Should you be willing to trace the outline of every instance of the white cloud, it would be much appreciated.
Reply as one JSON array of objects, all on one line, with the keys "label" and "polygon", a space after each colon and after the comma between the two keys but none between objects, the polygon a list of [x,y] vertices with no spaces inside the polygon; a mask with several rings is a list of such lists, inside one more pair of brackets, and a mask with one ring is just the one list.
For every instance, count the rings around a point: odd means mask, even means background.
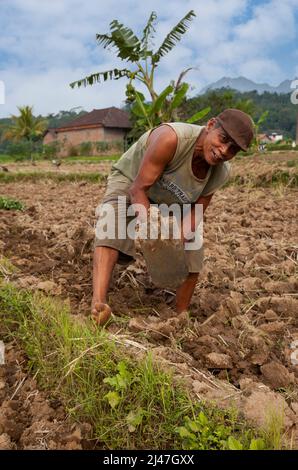
[{"label": "white cloud", "polygon": [[253,80],[276,84],[285,78],[281,62],[275,55],[275,49],[288,45],[293,56],[291,42],[295,43],[298,0],[272,0],[254,4],[249,0],[208,0],[192,0],[164,2],[157,0],[142,2],[135,0],[90,0],[86,2],[78,0],[0,0],[0,80],[5,80],[7,97],[6,105],[0,105],[0,117],[15,111],[18,104],[33,104],[36,112],[54,112],[80,105],[88,109],[113,105],[119,106],[124,98],[124,85],[125,79],[72,91],[68,85],[72,81],[83,77],[91,73],[125,65],[110,52],[96,45],[95,36],[97,32],[108,32],[110,20],[116,18],[140,34],[152,10],[158,13],[154,43],[156,49],[170,29],[192,8],[196,11],[197,17],[180,43],[161,61],[156,78],[156,86],[159,92],[186,67],[196,67],[187,77],[197,93],[203,86],[224,76],[244,75]]},{"label": "white cloud", "polygon": [[295,25],[294,10],[290,0],[290,2],[285,1],[281,2],[277,0],[272,0],[272,1],[256,7],[252,18],[244,24],[238,25],[236,29],[236,36],[238,40],[248,41],[254,47],[257,45],[262,48],[266,48],[273,43],[288,41],[295,38]]},{"label": "white cloud", "polygon": [[239,69],[240,75],[244,76],[249,79],[262,83],[264,82],[264,77],[268,77],[269,72],[272,79],[275,83],[281,81],[282,73],[279,67],[273,60],[260,58],[251,59],[242,64]]},{"label": "white cloud", "polygon": [[6,76],[4,73],[4,83],[8,83],[9,87],[6,87],[6,97],[5,104],[0,107],[0,116],[6,116],[15,111],[17,106],[34,105],[34,114],[40,114],[55,113],[61,110],[81,106],[88,111],[97,108],[102,108],[112,106],[121,106],[125,97],[121,80],[79,89],[71,89],[69,83],[79,77],[84,75],[84,69],[71,70],[66,68],[57,70],[48,70],[44,72],[26,75],[26,80],[19,80],[20,75],[24,75],[24,71],[17,69],[12,73],[7,75],[10,81],[6,80]]}]

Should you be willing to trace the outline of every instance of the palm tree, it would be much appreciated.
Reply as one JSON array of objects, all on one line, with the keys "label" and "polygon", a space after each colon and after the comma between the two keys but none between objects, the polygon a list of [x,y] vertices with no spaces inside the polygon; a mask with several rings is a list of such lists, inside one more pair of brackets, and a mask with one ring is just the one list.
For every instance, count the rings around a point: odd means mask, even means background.
[{"label": "palm tree", "polygon": [[[181,80],[190,69],[181,72],[176,82],[172,81],[159,95],[156,91],[154,85],[155,71],[163,57],[170,52],[186,32],[191,21],[196,15],[191,9],[166,36],[159,48],[155,52],[151,47],[152,38],[155,31],[154,24],[157,18],[156,12],[152,12],[146,25],[141,39],[136,36],[132,30],[115,20],[110,23],[110,34],[97,34],[96,39],[105,49],[112,46],[117,52],[117,57],[128,63],[128,67],[120,69],[116,68],[111,70],[95,73],[70,84],[71,88],[91,85],[109,80],[117,80],[123,77],[129,79],[126,89],[127,102],[134,106],[135,113],[139,118],[139,124],[150,129],[163,120],[170,121],[175,115],[175,109],[183,102],[189,86]],[[147,88],[151,98],[151,104],[146,103],[144,95],[136,90],[133,84],[135,80],[141,83]],[[202,111],[197,120],[204,116]]]},{"label": "palm tree", "polygon": [[33,143],[41,139],[48,125],[47,121],[45,119],[39,118],[34,117],[33,112],[33,107],[27,106],[22,107],[18,107],[20,114],[19,116],[11,115],[11,119],[12,123],[7,127],[2,136],[2,140],[11,140],[17,142],[24,141],[28,143],[30,156],[31,161],[33,162]]}]

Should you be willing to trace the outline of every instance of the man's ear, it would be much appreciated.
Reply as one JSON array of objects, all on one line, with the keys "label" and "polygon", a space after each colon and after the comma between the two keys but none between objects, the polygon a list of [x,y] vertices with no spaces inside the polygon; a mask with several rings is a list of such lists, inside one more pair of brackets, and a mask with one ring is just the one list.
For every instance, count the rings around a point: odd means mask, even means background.
[{"label": "man's ear", "polygon": [[207,131],[210,131],[214,126],[216,122],[216,118],[214,117],[209,120],[208,121],[206,127]]}]

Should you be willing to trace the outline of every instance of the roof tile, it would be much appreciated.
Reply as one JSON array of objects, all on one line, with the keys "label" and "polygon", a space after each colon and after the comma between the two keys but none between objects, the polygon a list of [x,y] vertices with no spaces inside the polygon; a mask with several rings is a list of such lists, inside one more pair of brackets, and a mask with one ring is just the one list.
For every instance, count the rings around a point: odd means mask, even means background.
[{"label": "roof tile", "polygon": [[130,129],[133,128],[129,120],[129,114],[125,111],[122,110],[115,107],[110,107],[108,108],[100,109],[96,109],[84,115],[77,118],[72,121],[57,128],[57,130],[64,128],[78,127],[83,126],[85,127],[89,125],[93,126],[97,124],[106,127]]}]

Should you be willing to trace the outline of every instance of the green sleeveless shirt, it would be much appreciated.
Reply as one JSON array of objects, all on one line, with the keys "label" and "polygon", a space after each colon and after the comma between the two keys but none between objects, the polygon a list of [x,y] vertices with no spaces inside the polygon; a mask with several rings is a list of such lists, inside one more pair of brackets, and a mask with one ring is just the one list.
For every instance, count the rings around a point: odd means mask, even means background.
[{"label": "green sleeveless shirt", "polygon": [[[197,139],[204,127],[186,123],[176,122],[178,123],[167,123],[176,133],[178,138],[177,147],[174,157],[165,168],[159,179],[151,186],[147,192],[147,196],[155,203],[159,204],[163,203],[168,204],[176,203],[180,204],[196,202],[200,196],[206,196],[211,194],[222,186],[228,180],[230,173],[230,164],[227,162],[223,162],[215,166],[210,166],[207,174],[204,179],[200,179],[194,176],[192,169],[192,159],[194,151],[194,147]],[[136,178],[141,162],[147,147],[147,141],[152,130],[149,130],[141,136],[137,142],[130,147],[112,167],[113,170],[119,171],[125,176],[132,181]]]}]

